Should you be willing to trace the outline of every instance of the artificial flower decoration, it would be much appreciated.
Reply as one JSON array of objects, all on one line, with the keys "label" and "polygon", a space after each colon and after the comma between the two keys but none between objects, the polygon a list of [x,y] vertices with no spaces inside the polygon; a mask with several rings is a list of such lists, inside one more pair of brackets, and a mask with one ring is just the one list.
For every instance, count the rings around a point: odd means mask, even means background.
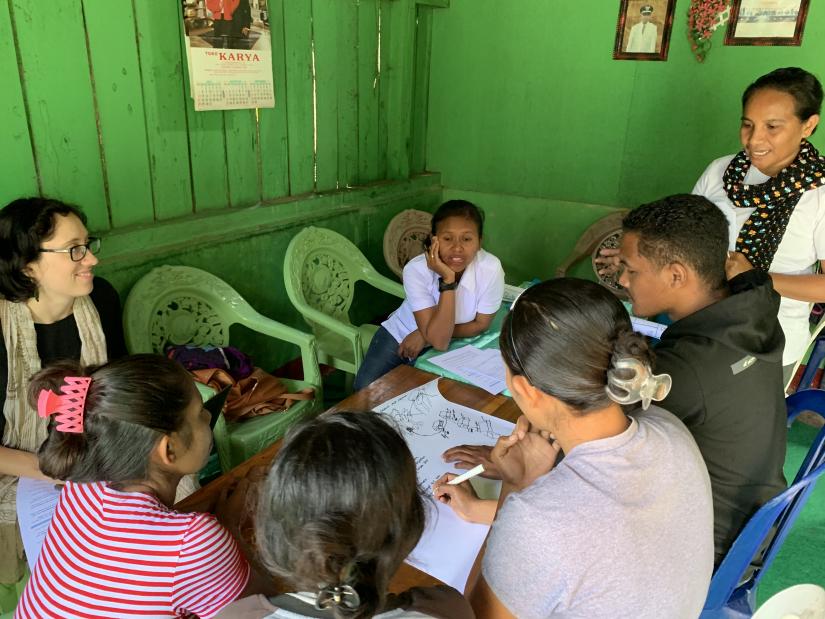
[{"label": "artificial flower decoration", "polygon": [[730,17],[730,0],[692,0],[688,14],[688,37],[690,41],[692,51],[698,62],[703,62],[711,46],[711,36],[716,29],[726,23]]}]

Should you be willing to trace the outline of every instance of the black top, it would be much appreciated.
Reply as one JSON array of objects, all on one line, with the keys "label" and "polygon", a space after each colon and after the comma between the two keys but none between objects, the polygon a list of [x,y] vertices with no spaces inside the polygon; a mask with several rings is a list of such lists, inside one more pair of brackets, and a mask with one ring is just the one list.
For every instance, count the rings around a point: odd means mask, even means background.
[{"label": "black top", "polygon": [[[95,277],[93,290],[89,295],[100,317],[101,325],[106,341],[108,360],[116,359],[127,354],[122,324],[122,308],[117,292],[110,283],[99,277]],[[80,360],[81,342],[74,315],[70,315],[57,322],[49,324],[35,324],[38,351],[43,367],[59,360]],[[8,379],[8,365],[7,352],[2,334],[2,325],[0,325],[0,439],[4,432],[5,418],[2,412],[5,403]]]},{"label": "black top", "polygon": [[666,329],[656,350],[656,371],[672,375],[673,388],[661,405],[680,418],[691,431],[704,458],[711,480],[714,508],[714,538],[717,563],[721,560],[750,516],[763,504],[787,488],[783,472],[787,437],[782,364],[784,338],[777,316],[780,300],[767,273],[752,269],[729,281],[730,296],[674,323]]}]

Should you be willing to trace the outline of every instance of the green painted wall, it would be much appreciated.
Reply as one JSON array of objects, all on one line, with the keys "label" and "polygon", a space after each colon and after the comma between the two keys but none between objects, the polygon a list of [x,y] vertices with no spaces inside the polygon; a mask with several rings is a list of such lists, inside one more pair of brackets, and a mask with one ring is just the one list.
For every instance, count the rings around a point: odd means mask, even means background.
[{"label": "green painted wall", "polygon": [[[554,199],[536,198],[444,188],[443,199],[467,199],[481,207],[486,214],[483,247],[501,259],[507,282],[516,285],[534,278],[547,279],[555,276],[555,269],[569,254],[581,233],[595,220],[614,211],[613,207],[603,205],[585,204]],[[567,275],[594,279],[589,260],[582,259],[568,270]]]},{"label": "green painted wall", "polygon": [[[691,55],[686,35],[688,0],[677,0],[669,57],[666,62],[615,61],[611,58],[619,3],[477,0],[452,0],[450,9],[434,12],[427,142],[427,169],[441,171],[444,185],[451,190],[548,199],[548,227],[578,226],[566,205],[555,208],[553,200],[629,207],[671,193],[690,190],[706,165],[713,159],[738,149],[739,98],[744,87],[757,76],[779,66],[800,65],[825,78],[825,2],[811,2],[802,47],[723,47],[723,29],[717,30],[707,62],[700,64]],[[522,211],[502,197],[496,205],[521,222],[523,231],[535,220],[533,210]],[[536,256],[515,252],[509,259],[516,263]]]}]

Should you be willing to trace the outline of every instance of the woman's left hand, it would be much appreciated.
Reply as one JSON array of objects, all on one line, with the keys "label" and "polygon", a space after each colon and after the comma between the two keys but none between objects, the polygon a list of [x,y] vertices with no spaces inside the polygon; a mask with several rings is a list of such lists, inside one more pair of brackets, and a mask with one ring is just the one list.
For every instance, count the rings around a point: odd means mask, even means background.
[{"label": "woman's left hand", "polygon": [[405,337],[399,346],[397,352],[400,357],[405,359],[412,360],[416,359],[427,344],[426,340],[419,330],[416,329]]},{"label": "woman's left hand", "polygon": [[754,268],[752,264],[744,254],[740,252],[729,251],[728,254],[725,267],[726,271],[727,279],[730,280],[740,274],[748,271]]},{"label": "woman's left hand", "polygon": [[560,448],[557,442],[545,432],[538,432],[531,429],[525,431],[529,426],[525,420],[520,419],[514,432],[509,436],[499,438],[491,454],[491,459],[500,472],[502,480],[519,490],[525,488],[531,484],[539,477],[549,472],[554,467]]}]

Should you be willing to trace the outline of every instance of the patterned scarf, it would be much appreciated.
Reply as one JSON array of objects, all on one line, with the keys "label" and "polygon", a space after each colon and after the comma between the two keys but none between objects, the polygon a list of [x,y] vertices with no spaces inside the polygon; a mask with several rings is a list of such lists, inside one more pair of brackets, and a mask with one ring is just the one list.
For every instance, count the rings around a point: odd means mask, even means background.
[{"label": "patterned scarf", "polygon": [[[3,446],[32,452],[36,452],[47,436],[48,420],[40,418],[27,401],[27,389],[29,378],[41,368],[35,327],[29,310],[23,302],[15,303],[0,299],[0,323],[7,353],[8,381],[5,404],[2,412],[6,420],[2,442]],[[17,478],[9,475],[0,475],[0,585],[15,583],[23,576],[23,549],[17,524],[16,500]],[[81,355],[80,360],[83,365],[97,365],[105,362],[107,358],[106,342],[97,311],[89,296],[75,298],[73,312],[81,342]]]},{"label": "patterned scarf", "polygon": [[825,186],[825,159],[808,140],[803,140],[799,152],[794,160],[775,177],[759,185],[746,185],[743,181],[752,163],[743,149],[732,160],[723,174],[723,184],[728,197],[736,208],[755,208],[740,230],[736,243],[736,250],[746,255],[753,266],[767,273],[784,234],[790,218],[796,205],[805,191]]}]

